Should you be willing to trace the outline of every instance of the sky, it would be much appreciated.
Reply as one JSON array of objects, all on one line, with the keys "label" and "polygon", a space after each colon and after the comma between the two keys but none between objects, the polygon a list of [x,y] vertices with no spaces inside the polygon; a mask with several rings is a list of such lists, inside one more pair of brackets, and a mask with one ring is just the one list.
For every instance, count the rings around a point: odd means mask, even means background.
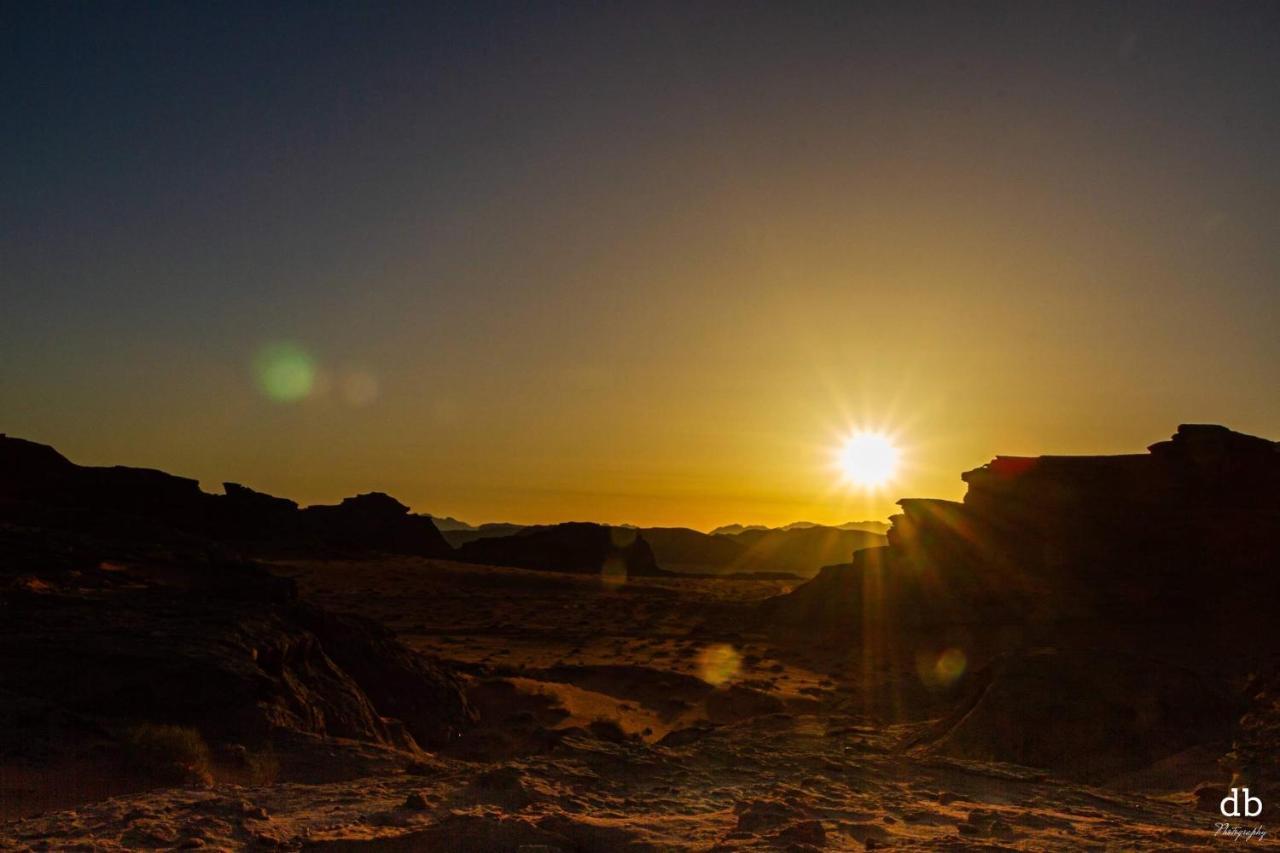
[{"label": "sky", "polygon": [[[887,518],[897,497],[961,497],[960,472],[1004,454],[1140,452],[1184,422],[1213,422],[1280,439],[1280,5],[1272,3],[403,3],[2,3],[0,33],[0,431],[51,444],[80,464],[132,464],[196,477],[212,492],[229,480],[311,504],[377,488],[424,512],[478,521],[586,521],[693,526]],[[898,476],[879,490],[850,486],[832,464],[841,441],[858,429],[890,433],[902,453]]]}]

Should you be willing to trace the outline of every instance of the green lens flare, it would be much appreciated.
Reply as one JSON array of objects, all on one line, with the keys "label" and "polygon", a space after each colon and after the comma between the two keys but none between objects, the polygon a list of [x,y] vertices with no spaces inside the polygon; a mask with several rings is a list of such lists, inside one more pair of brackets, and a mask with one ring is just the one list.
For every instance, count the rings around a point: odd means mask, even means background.
[{"label": "green lens flare", "polygon": [[280,402],[295,402],[308,396],[314,388],[316,373],[314,362],[310,355],[300,346],[288,342],[269,345],[260,350],[254,362],[254,370],[258,386],[268,398]]},{"label": "green lens flare", "polygon": [[741,656],[730,644],[715,644],[703,649],[699,656],[699,668],[702,679],[716,686],[721,686],[735,677],[741,668]]}]

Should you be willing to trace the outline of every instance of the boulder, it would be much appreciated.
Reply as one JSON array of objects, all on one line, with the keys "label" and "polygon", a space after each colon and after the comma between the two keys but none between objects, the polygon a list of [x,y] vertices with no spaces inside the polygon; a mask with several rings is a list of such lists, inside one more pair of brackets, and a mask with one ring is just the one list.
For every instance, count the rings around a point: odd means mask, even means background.
[{"label": "boulder", "polygon": [[412,650],[399,641],[391,630],[373,620],[347,614],[337,614],[313,607],[299,607],[296,613],[297,622],[320,638],[325,654],[354,679],[379,714],[399,720],[420,746],[435,749],[451,742],[474,722],[474,716],[461,692],[460,683],[442,664]]}]

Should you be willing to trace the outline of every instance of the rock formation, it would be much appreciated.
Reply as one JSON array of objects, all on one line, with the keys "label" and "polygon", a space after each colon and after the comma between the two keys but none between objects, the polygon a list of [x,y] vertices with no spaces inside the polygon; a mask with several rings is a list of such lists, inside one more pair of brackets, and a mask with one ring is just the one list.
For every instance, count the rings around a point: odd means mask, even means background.
[{"label": "rock formation", "polygon": [[32,521],[45,528],[69,527],[82,532],[94,528],[105,537],[159,541],[196,537],[251,550],[259,546],[296,549],[335,548],[447,557],[452,551],[428,516],[411,514],[407,507],[388,495],[375,492],[344,499],[339,505],[299,508],[295,502],[261,493],[236,483],[224,483],[225,495],[203,493],[197,481],[149,469],[122,467],[88,467],[73,464],[50,447],[15,438],[0,436],[0,517]]},{"label": "rock formation", "polygon": [[640,532],[653,549],[656,560],[665,569],[689,573],[725,575],[767,574],[810,577],[825,565],[846,561],[854,551],[884,544],[884,536],[861,530],[849,530],[799,522],[786,528],[744,530],[736,534],[706,534],[686,528],[640,528]]},{"label": "rock formation", "polygon": [[[1271,627],[1280,591],[1280,445],[1217,426],[1183,425],[1170,441],[1153,444],[1147,454],[1092,457],[999,457],[962,476],[969,488],[963,502],[901,499],[885,547],[857,552],[850,563],[827,567],[812,581],[760,605],[760,618],[780,642],[830,642],[851,645],[864,667],[911,674],[894,683],[894,701],[907,694],[899,685],[945,692],[960,702],[922,748],[958,757],[1029,764],[1084,781],[1097,781],[1145,766],[1196,744],[1215,751],[1239,778],[1279,779],[1275,676],[1280,637]],[[931,649],[951,647],[953,670],[936,679]]]},{"label": "rock formation", "polygon": [[[854,550],[885,544],[883,535],[858,528],[836,528],[801,522],[783,528],[740,531],[736,534],[709,534],[687,528],[673,527],[615,528],[621,531],[631,530],[643,537],[653,551],[654,558],[661,569],[683,573],[719,575],[738,575],[811,576],[823,566],[846,560]],[[453,521],[454,529],[442,530],[443,537],[455,548],[480,539],[515,535],[527,528],[518,525],[497,523],[459,529]]]},{"label": "rock formation", "polygon": [[330,546],[370,550],[378,550],[422,556],[446,556],[453,550],[440,534],[429,516],[410,514],[407,506],[380,491],[345,498],[338,506],[311,506],[302,511],[304,525],[319,539]]},{"label": "rock formation", "polygon": [[567,523],[552,526],[527,528],[511,536],[478,539],[464,544],[458,550],[456,559],[466,562],[530,569],[604,575],[622,578],[629,576],[655,575],[661,573],[648,543],[636,531],[588,523]]},{"label": "rock formation", "polygon": [[1214,426],[1183,426],[1171,441],[1156,444],[1144,455],[1088,457],[1000,457],[961,476],[969,487],[963,502],[901,499],[885,548],[860,551],[852,563],[831,567],[789,595],[765,603],[764,611],[793,630],[859,633],[868,619],[887,625],[1022,624],[1093,621],[1186,623],[1221,626],[1247,621],[1250,602],[1276,602],[1280,590],[1280,451],[1275,443]]},{"label": "rock formation", "polygon": [[220,511],[219,525],[225,536],[235,541],[256,542],[304,541],[306,537],[306,531],[296,502],[262,493],[235,483],[223,483],[225,498],[218,503]]},{"label": "rock formation", "polygon": [[[5,692],[0,705],[33,705],[89,723],[109,737],[143,721],[193,726],[209,740],[264,743],[280,732],[292,731],[343,737],[405,748],[442,745],[468,724],[469,713],[458,682],[442,667],[411,652],[373,622],[321,612],[303,603],[262,596],[263,580],[250,565],[190,566],[177,567],[130,566],[101,573],[92,590],[50,576],[3,592],[6,618],[0,626],[0,667],[5,673]],[[43,728],[29,718],[26,725],[5,731],[8,753],[44,747]],[[221,582],[214,586],[201,581],[216,574]],[[57,746],[65,750],[76,745],[63,739]]]},{"label": "rock formation", "polygon": [[655,558],[664,569],[683,572],[706,573],[718,573],[753,570],[746,559],[746,548],[731,537],[710,535],[686,528],[646,528],[642,534],[653,550]]},{"label": "rock formation", "polygon": [[1219,738],[1228,730],[1239,711],[1222,686],[1186,668],[1115,650],[1076,649],[1072,650],[1039,650],[1003,655],[973,675],[967,696],[920,740],[932,753],[981,762],[993,761],[1053,769],[1055,773],[1077,781],[1099,783],[1149,766],[1162,759]]},{"label": "rock formation", "polygon": [[239,557],[243,543],[281,543],[414,553],[433,552],[444,544],[432,523],[385,495],[364,495],[333,507],[299,511],[296,504],[228,483],[225,497],[203,493],[195,481],[145,469],[78,467],[47,446],[0,436],[0,670],[4,675],[0,698],[0,758],[41,759],[50,752],[118,744],[130,728],[145,723],[190,726],[212,741],[265,743],[284,733],[335,736],[411,750],[445,744],[469,724],[472,716],[458,681],[445,667],[410,650],[377,622],[323,611],[297,599],[293,583]]}]

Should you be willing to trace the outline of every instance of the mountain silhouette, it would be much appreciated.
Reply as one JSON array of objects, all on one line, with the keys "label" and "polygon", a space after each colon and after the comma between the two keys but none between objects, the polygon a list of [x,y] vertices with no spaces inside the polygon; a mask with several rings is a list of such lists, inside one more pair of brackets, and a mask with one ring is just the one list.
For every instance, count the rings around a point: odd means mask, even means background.
[{"label": "mountain silhouette", "polygon": [[300,508],[294,501],[267,495],[235,483],[224,483],[224,495],[204,493],[197,481],[156,470],[121,466],[99,467],[75,465],[49,446],[0,434],[0,467],[8,473],[0,482],[0,496],[11,513],[44,526],[94,529],[109,537],[146,529],[156,541],[193,536],[248,548],[332,549],[343,548],[429,556],[445,556],[452,551],[429,517],[411,514],[407,506],[379,491],[347,498],[337,505]]},{"label": "mountain silhouette", "polygon": [[603,525],[576,522],[547,526],[529,527],[511,535],[477,539],[463,544],[458,550],[455,558],[461,561],[490,565],[574,573],[603,574],[621,579],[632,576],[650,576],[662,573],[645,538],[634,531],[608,527]]},{"label": "mountain silhouette", "polygon": [[[884,547],[858,551],[851,562],[826,567],[812,580],[759,606],[760,620],[781,643],[854,643],[881,666],[918,668],[922,649],[955,647],[977,667],[965,670],[962,657],[946,682],[969,696],[919,747],[950,755],[1040,766],[1087,782],[1146,765],[1197,743],[1241,737],[1232,762],[1238,775],[1280,782],[1274,760],[1258,766],[1257,756],[1280,745],[1274,660],[1280,640],[1270,626],[1280,589],[1280,444],[1215,425],[1182,425],[1171,440],[1154,443],[1144,455],[1000,457],[961,476],[968,487],[963,502],[903,498]],[[1248,723],[1235,730],[1228,696],[1246,676],[1256,685],[1243,698]]]}]

